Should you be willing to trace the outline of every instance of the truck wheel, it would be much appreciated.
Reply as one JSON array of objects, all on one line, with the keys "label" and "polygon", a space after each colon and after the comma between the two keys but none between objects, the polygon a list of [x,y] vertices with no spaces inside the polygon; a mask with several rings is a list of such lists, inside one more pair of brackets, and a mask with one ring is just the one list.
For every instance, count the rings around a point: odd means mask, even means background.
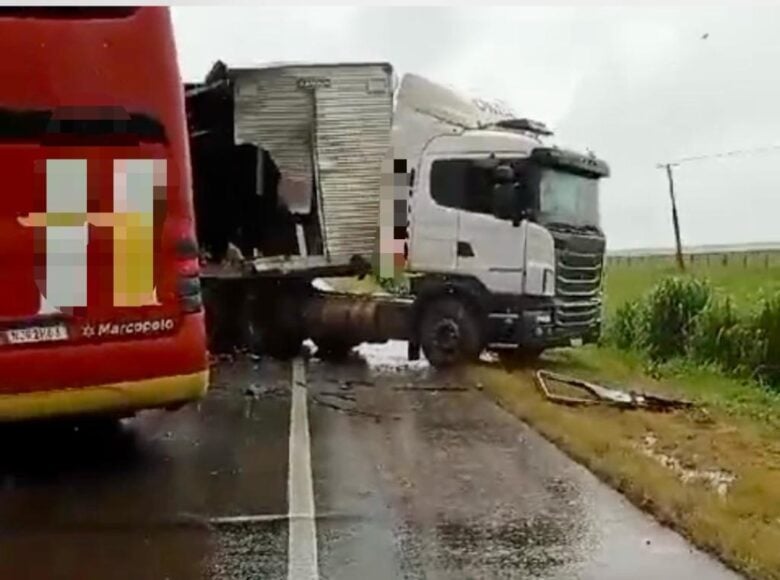
[{"label": "truck wheel", "polygon": [[452,297],[437,299],[425,308],[420,325],[420,341],[424,354],[431,364],[438,368],[446,368],[467,362],[477,358],[482,348],[478,318],[462,301]]}]

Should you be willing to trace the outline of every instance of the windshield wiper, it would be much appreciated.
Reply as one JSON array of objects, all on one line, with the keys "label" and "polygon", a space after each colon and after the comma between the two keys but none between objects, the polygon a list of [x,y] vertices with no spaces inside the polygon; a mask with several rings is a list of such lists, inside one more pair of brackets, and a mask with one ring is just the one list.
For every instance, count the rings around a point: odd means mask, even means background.
[{"label": "windshield wiper", "polygon": [[569,223],[552,221],[554,222],[546,222],[544,225],[552,229],[568,233],[574,233],[591,232],[599,234],[601,233],[598,227],[591,225],[577,225]]},{"label": "windshield wiper", "polygon": [[576,232],[577,230],[570,224],[562,222],[558,222],[552,221],[554,222],[545,222],[545,226],[549,228],[566,232]]}]

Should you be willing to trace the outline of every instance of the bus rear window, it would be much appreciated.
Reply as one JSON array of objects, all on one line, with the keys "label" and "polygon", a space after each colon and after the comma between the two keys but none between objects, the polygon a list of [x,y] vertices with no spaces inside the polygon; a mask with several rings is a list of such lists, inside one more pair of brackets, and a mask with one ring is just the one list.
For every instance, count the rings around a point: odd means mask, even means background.
[{"label": "bus rear window", "polygon": [[108,19],[118,19],[130,17],[138,11],[138,7],[39,7],[0,7],[0,18],[24,18],[58,20],[66,19],[73,20]]},{"label": "bus rear window", "polygon": [[137,143],[141,141],[167,143],[168,139],[165,129],[161,122],[148,114],[124,111],[115,107],[86,107],[64,108],[57,110],[16,110],[0,107],[0,141],[17,140],[36,140],[42,143],[63,145],[71,141],[73,145],[85,144],[87,140],[94,144]]}]

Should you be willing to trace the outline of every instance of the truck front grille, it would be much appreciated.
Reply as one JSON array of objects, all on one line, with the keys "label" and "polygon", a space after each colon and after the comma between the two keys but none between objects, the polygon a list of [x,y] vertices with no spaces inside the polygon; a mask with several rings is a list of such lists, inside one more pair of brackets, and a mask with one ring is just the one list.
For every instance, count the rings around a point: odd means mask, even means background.
[{"label": "truck front grille", "polygon": [[563,327],[590,326],[600,322],[602,301],[601,294],[601,286],[604,250],[604,241],[603,237],[587,236],[561,235],[554,234],[556,249],[556,324]]}]

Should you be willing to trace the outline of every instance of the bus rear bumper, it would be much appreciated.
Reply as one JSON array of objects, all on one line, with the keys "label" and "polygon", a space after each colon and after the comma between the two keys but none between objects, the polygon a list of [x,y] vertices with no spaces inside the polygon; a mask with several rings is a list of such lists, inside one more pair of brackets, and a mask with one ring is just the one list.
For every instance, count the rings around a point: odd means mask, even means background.
[{"label": "bus rear bumper", "polygon": [[141,409],[173,407],[200,399],[205,395],[208,387],[209,374],[207,370],[188,374],[73,388],[8,394],[0,394],[0,421],[4,422],[55,417],[89,415],[129,415]]}]

